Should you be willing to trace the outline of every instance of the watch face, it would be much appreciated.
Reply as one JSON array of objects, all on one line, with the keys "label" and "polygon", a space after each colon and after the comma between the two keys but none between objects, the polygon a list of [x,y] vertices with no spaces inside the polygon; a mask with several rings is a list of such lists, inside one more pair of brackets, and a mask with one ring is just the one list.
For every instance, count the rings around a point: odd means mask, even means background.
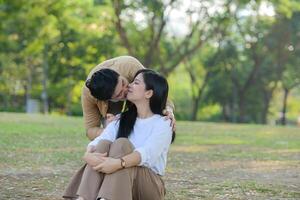
[{"label": "watch face", "polygon": [[121,163],[121,165],[124,169],[125,167],[125,162],[122,158]]}]

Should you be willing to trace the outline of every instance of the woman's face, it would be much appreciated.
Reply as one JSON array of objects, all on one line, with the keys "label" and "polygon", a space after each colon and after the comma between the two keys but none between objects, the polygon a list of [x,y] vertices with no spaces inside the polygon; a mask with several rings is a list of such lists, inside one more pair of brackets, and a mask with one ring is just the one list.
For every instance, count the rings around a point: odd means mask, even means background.
[{"label": "woman's face", "polygon": [[144,84],[144,79],[142,73],[141,73],[137,75],[133,82],[129,84],[128,92],[127,95],[127,99],[133,102],[137,101],[146,100],[146,99],[151,97],[151,95],[149,96],[150,89],[148,92],[146,89],[145,82]]}]

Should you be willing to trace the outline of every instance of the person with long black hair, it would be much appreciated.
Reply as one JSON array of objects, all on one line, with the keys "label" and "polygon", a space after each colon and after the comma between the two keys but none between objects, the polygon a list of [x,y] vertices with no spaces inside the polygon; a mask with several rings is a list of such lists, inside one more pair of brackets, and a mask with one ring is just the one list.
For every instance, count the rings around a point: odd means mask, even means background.
[{"label": "person with long black hair", "polygon": [[[153,71],[148,69],[142,69],[136,73],[134,80],[129,86],[127,98],[130,103],[127,110],[121,114],[105,128],[102,134],[89,143],[87,150],[83,158],[87,163],[82,174],[75,174],[64,195],[64,198],[75,198],[87,200],[103,199],[112,200],[159,200],[164,199],[165,191],[164,183],[161,177],[164,175],[167,161],[167,156],[170,144],[175,140],[175,132],[172,132],[171,121],[164,118],[163,111],[166,105],[168,94],[168,85],[167,81],[164,77]],[[72,180],[80,180],[76,182]]]}]

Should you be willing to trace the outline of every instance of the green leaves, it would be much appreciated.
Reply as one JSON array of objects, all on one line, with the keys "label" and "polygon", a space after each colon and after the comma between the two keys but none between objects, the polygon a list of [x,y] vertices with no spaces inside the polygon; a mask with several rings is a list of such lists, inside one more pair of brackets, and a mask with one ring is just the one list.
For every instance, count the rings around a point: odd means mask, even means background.
[{"label": "green leaves", "polygon": [[[52,0],[0,0],[0,108],[21,107],[25,105],[25,96],[42,100],[41,94],[48,92],[50,110],[59,108],[70,114],[76,106],[76,114],[80,105],[80,88],[92,68],[104,60],[117,56],[129,54],[137,58],[147,67],[154,69],[171,78],[171,96],[175,96],[178,116],[186,120],[192,112],[192,103],[197,110],[193,115],[200,116],[210,108],[215,108],[211,119],[223,119],[227,121],[236,121],[239,116],[246,122],[263,122],[263,116],[268,114],[269,105],[279,87],[297,88],[300,61],[299,38],[300,4],[298,0],[239,0],[213,1],[205,0],[198,4],[196,0],[188,3],[182,0],[173,1],[149,0],[74,0],[70,1]],[[269,8],[274,14],[266,14]],[[265,9],[265,13],[260,10]]]}]

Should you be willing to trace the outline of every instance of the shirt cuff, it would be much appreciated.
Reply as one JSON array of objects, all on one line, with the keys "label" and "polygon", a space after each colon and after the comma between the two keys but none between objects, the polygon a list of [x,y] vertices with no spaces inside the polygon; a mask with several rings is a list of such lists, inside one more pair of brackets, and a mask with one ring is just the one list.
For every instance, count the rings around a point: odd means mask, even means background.
[{"label": "shirt cuff", "polygon": [[95,139],[89,143],[88,146],[96,146],[96,144]]},{"label": "shirt cuff", "polygon": [[141,157],[141,160],[139,164],[137,165],[140,166],[146,165],[145,164],[147,160],[147,154],[145,149],[143,148],[138,148],[133,151],[135,151],[139,152]]}]

